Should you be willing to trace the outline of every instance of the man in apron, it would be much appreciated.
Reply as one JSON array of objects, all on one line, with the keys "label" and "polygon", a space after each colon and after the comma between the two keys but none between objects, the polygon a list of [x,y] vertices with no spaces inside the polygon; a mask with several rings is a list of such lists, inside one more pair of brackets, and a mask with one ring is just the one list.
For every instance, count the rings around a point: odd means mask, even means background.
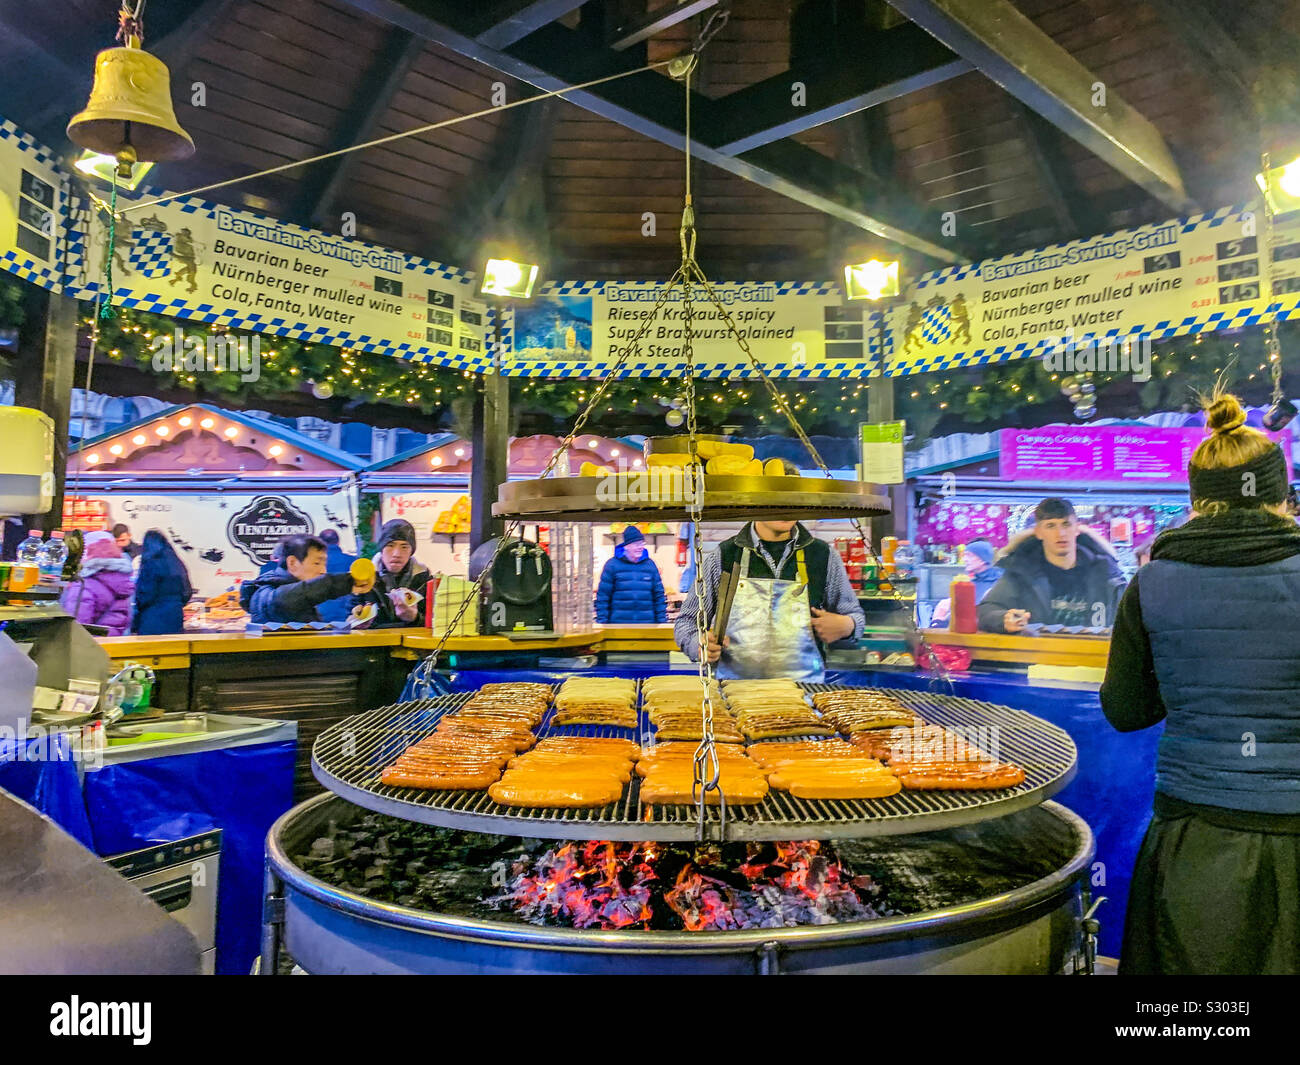
[{"label": "man in apron", "polygon": [[[709,636],[708,656],[721,679],[786,677],[816,683],[824,678],[823,648],[841,641],[854,641],[860,637],[866,620],[839,555],[828,544],[811,536],[801,524],[790,521],[755,521],[703,556],[705,617],[714,618],[721,574],[737,566],[740,577],[724,636],[720,642]],[[697,597],[692,589],[675,624],[675,640],[691,660],[698,660]]]}]

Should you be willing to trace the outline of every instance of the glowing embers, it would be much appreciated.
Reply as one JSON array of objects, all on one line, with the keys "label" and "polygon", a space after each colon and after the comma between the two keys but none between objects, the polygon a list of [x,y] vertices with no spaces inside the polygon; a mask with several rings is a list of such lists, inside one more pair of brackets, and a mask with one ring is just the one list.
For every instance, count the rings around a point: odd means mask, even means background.
[{"label": "glowing embers", "polygon": [[719,931],[816,925],[875,919],[893,913],[870,876],[855,876],[842,865],[830,844],[815,841],[783,843],[740,843],[693,847],[655,843],[594,842],[565,844],[515,862],[504,891],[487,902],[530,923],[578,928]]}]

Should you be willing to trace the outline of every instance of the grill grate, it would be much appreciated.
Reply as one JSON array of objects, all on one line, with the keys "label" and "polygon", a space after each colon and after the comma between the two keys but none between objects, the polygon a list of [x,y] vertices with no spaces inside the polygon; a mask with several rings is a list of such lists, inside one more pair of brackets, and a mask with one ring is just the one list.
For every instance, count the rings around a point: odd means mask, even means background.
[{"label": "grill grate", "polygon": [[[426,791],[381,785],[379,773],[407,747],[430,734],[443,714],[463,707],[471,692],[372,709],[332,726],[318,737],[313,749],[312,768],[320,782],[340,796],[367,809],[436,826],[494,834],[571,839],[694,841],[699,818],[694,805],[641,805],[635,775],[620,801],[600,809],[538,809],[502,807],[477,791]],[[860,800],[802,800],[774,789],[761,805],[727,808],[727,839],[778,840],[877,836],[933,831],[1002,816],[1040,803],[1067,785],[1076,771],[1077,750],[1065,731],[1022,710],[964,698],[894,689],[869,689],[893,697],[930,723],[955,728],[997,728],[998,757],[1023,766],[1027,779],[1017,787],[990,791],[902,791],[888,798]],[[644,743],[650,729],[641,710],[638,731],[600,726],[554,727],[552,709],[537,730],[540,736],[563,735],[641,736]],[[721,819],[717,808],[707,809],[705,838],[718,840]],[[829,691],[844,685],[803,685],[807,691]]]}]

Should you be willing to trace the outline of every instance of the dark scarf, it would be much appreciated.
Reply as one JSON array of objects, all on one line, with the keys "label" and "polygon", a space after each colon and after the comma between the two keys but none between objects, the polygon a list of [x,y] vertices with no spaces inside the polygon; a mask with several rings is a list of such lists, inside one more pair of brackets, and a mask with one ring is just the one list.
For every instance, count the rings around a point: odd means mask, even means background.
[{"label": "dark scarf", "polygon": [[1196,517],[1180,527],[1162,532],[1153,543],[1151,560],[1166,560],[1209,566],[1245,567],[1272,563],[1300,554],[1300,529],[1293,520],[1259,509],[1234,509],[1220,515]]}]

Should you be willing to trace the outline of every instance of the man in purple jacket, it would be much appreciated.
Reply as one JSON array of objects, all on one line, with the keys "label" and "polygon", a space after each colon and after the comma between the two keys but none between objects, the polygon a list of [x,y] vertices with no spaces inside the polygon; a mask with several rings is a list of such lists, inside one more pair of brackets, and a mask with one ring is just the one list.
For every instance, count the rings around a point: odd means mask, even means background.
[{"label": "man in purple jacket", "polygon": [[129,627],[132,611],[133,584],[131,559],[126,557],[111,533],[104,531],[88,532],[84,539],[84,551],[78,576],[65,590],[61,598],[62,606],[82,624],[105,627],[111,637],[123,635]]}]

